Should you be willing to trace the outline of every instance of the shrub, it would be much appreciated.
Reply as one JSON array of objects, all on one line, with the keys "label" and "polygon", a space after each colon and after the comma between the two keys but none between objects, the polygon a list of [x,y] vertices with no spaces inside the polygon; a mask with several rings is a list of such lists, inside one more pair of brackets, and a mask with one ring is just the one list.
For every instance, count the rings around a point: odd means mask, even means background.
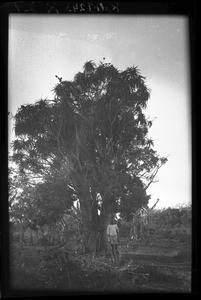
[{"label": "shrub", "polygon": [[191,239],[191,207],[182,207],[180,208],[169,208],[161,210],[156,210],[152,212],[149,217],[149,225],[151,229],[153,229],[154,235],[153,233],[153,238],[162,239],[172,239],[180,241],[178,242],[188,243]]}]

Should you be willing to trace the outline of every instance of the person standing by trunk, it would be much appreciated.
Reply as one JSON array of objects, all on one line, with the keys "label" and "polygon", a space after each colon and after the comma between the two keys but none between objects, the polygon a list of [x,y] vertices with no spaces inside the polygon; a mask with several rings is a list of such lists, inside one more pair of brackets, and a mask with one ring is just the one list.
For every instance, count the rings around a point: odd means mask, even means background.
[{"label": "person standing by trunk", "polygon": [[115,222],[115,220],[116,219],[112,218],[110,223],[107,227],[107,234],[108,240],[111,246],[113,256],[115,259],[118,255],[119,256],[118,248],[119,240],[119,230],[118,226]]}]

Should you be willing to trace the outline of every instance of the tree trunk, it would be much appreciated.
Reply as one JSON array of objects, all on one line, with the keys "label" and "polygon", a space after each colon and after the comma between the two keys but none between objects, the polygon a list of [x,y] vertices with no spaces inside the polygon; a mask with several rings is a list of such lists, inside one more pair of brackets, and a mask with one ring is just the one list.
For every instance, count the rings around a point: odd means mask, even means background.
[{"label": "tree trunk", "polygon": [[84,252],[94,252],[95,250],[95,242],[96,236],[92,226],[91,217],[91,209],[89,199],[88,199],[84,197],[80,197],[80,206],[82,217],[82,222],[83,230],[82,230],[84,242]]},{"label": "tree trunk", "polygon": [[106,202],[104,203],[103,203],[101,212],[100,217],[100,234],[99,239],[97,243],[97,251],[103,251],[108,252],[110,251],[110,247],[107,238],[107,227],[110,221],[110,218],[112,214],[111,209],[107,202]]},{"label": "tree trunk", "polygon": [[106,205],[105,204],[103,208],[100,216],[98,216],[97,211],[98,207],[95,209],[90,206],[90,203],[88,199],[84,198],[80,198],[80,207],[82,215],[83,234],[84,242],[84,248],[85,246],[84,252],[87,253],[92,253],[103,251],[109,252],[109,247],[107,239],[107,234],[106,232],[109,221],[111,214],[110,210],[106,209]]},{"label": "tree trunk", "polygon": [[95,253],[100,252],[109,252],[110,250],[110,248],[107,239],[107,232],[106,232],[109,219],[109,217],[104,220],[101,219],[100,222],[101,222],[100,226],[98,226],[88,231],[87,235],[85,235],[85,252],[91,252]]},{"label": "tree trunk", "polygon": [[110,214],[109,216],[109,214],[103,219],[101,219],[102,227],[101,225],[101,230],[99,231],[99,235],[97,240],[96,251],[99,252],[103,251],[105,252],[109,252],[110,250],[110,249],[107,238],[107,227],[109,223]]}]

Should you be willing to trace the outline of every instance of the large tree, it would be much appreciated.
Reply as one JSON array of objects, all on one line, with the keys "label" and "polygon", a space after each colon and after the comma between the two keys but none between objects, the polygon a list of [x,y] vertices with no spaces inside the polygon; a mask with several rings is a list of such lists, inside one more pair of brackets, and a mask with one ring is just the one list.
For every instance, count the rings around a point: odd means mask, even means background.
[{"label": "large tree", "polygon": [[[153,148],[153,141],[148,138],[148,129],[153,123],[147,119],[144,113],[150,94],[145,82],[145,77],[141,76],[137,67],[130,67],[124,71],[120,71],[112,65],[100,62],[98,66],[92,61],[88,61],[84,65],[83,71],[76,74],[73,81],[63,81],[59,77],[59,82],[54,88],[55,96],[53,100],[41,100],[34,104],[21,105],[15,116],[15,130],[16,138],[13,142],[13,159],[19,166],[21,172],[30,178],[39,177],[43,186],[60,181],[65,186],[66,194],[66,201],[72,205],[74,201],[79,201],[86,251],[102,250],[106,245],[106,227],[111,215],[118,212],[128,216],[142,205],[148,204],[149,197],[146,193],[146,189],[152,182],[159,168],[165,163],[166,159],[159,156]],[[44,191],[40,195],[44,197]]]}]

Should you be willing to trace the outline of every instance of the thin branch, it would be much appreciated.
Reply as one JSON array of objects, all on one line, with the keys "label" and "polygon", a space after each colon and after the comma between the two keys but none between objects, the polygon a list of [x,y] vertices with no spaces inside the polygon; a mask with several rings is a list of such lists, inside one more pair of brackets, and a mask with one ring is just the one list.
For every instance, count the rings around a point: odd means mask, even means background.
[{"label": "thin branch", "polygon": [[154,181],[154,179],[157,174],[159,170],[162,166],[164,164],[162,164],[157,166],[155,171],[154,172],[150,177],[150,182],[145,186],[144,190],[147,190],[148,188],[151,184],[152,183],[157,181]]},{"label": "thin branch", "polygon": [[156,206],[160,199],[158,198],[155,203],[151,208],[152,211]]}]

